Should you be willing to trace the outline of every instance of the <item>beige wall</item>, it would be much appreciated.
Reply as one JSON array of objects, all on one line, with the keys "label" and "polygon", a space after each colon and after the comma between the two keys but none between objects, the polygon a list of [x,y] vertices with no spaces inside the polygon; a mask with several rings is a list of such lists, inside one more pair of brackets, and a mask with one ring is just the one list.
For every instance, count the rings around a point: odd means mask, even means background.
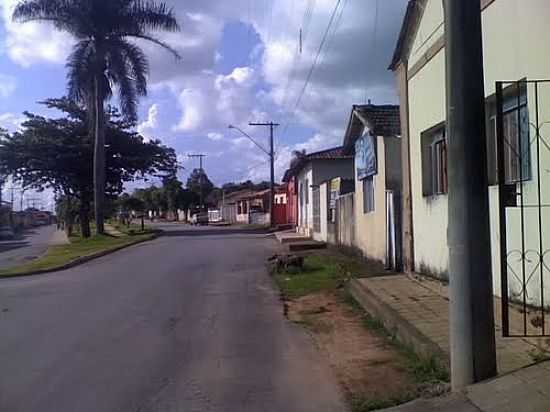
[{"label": "beige wall", "polygon": [[[447,230],[447,195],[426,198],[422,196],[422,176],[420,146],[420,133],[445,119],[445,49],[438,53],[418,72],[408,81],[412,203],[414,229],[415,269],[445,276],[448,267]],[[528,79],[550,79],[550,45],[548,31],[550,16],[550,2],[546,0],[496,0],[482,12],[486,96],[494,94],[496,81]],[[424,52],[433,46],[443,32],[441,28],[436,29],[443,20],[442,2],[438,0],[428,0],[418,34],[413,44],[409,67],[421,60]],[[494,293],[500,294],[500,272],[498,196],[496,185],[489,188]],[[528,210],[525,216],[526,238],[526,249],[538,250],[538,209]],[[519,215],[516,210],[508,210],[508,250],[519,249],[521,241]],[[526,203],[538,203],[537,190],[537,162],[536,145],[532,145],[531,152],[533,179],[523,185]],[[539,89],[539,99],[543,112],[540,121],[549,121],[550,103],[550,84]],[[545,208],[542,213],[543,225],[543,249],[550,249],[550,208]],[[540,167],[543,180],[543,194],[542,203],[550,204],[550,172],[547,167]],[[540,295],[540,286],[536,275],[528,286],[529,299],[536,303]],[[534,87],[528,90],[530,119],[532,123],[531,138],[535,135]],[[550,148],[543,147],[541,151],[540,164],[550,164]],[[519,284],[510,273],[511,290],[519,290]],[[546,297],[550,295],[550,269],[545,274],[547,281]],[[550,140],[550,128],[542,129],[542,135]],[[550,251],[545,262],[550,268]],[[527,267],[528,272],[534,267]]]},{"label": "beige wall", "polygon": [[385,204],[385,150],[384,139],[378,136],[377,142],[378,173],[374,177],[375,203],[375,211],[368,213],[364,213],[363,196],[363,181],[357,178],[357,171],[355,178],[355,244],[363,253],[367,258],[378,261],[384,262],[386,251],[386,239],[387,233],[386,229]]},{"label": "beige wall", "polygon": [[328,207],[327,196],[328,186],[330,183],[330,181],[321,184],[319,188],[320,194],[320,222],[321,230],[319,233],[315,232],[313,234],[313,238],[318,241],[327,242],[328,238],[328,224],[327,220],[328,214]]}]

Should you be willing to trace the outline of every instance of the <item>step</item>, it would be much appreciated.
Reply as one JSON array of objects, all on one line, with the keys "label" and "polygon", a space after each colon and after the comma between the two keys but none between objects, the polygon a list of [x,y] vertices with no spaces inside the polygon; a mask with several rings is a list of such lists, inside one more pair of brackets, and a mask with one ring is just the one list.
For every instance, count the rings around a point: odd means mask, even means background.
[{"label": "step", "polygon": [[282,232],[276,232],[275,235],[278,241],[282,244],[297,242],[309,241],[311,238],[295,232],[293,231],[286,231]]},{"label": "step", "polygon": [[327,246],[325,242],[321,242],[310,240],[306,241],[294,242],[288,244],[288,248],[290,252],[292,252],[310,250],[325,249]]}]

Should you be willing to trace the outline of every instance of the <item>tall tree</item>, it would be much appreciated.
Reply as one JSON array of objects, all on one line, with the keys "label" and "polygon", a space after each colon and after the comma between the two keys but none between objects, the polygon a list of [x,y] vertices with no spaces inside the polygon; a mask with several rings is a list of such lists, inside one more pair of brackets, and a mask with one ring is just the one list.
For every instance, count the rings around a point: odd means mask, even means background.
[{"label": "tall tree", "polygon": [[209,179],[204,170],[199,168],[195,168],[192,172],[189,177],[186,184],[187,187],[190,191],[195,193],[204,200],[210,193],[214,189],[214,185]]},{"label": "tall tree", "polygon": [[[66,117],[51,119],[25,112],[27,119],[22,125],[22,130],[6,136],[0,148],[0,174],[11,175],[14,180],[21,182],[23,186],[38,189],[50,187],[71,199],[78,199],[80,221],[84,236],[89,235],[89,216],[93,193],[92,174],[93,143],[87,130],[86,113],[82,108],[66,99],[55,99],[44,102],[48,107],[67,113]],[[163,177],[175,173],[177,162],[174,150],[161,145],[158,140],[144,141],[143,137],[133,131],[133,125],[122,118],[116,109],[108,108],[108,120],[106,126],[107,159],[106,166],[106,193],[112,197],[122,192],[124,183],[139,177],[151,175]]]},{"label": "tall tree", "polygon": [[13,13],[13,19],[18,22],[41,21],[52,22],[56,29],[70,33],[77,41],[67,62],[68,74],[68,94],[70,99],[87,105],[90,131],[94,138],[93,171],[96,227],[99,233],[104,233],[104,225],[103,221],[105,192],[105,121],[104,104],[112,96],[114,87],[117,91],[122,113],[130,121],[135,121],[137,117],[137,101],[139,96],[146,96],[147,89],[148,59],[142,51],[131,39],[137,39],[151,42],[169,51],[177,57],[177,52],[165,43],[151,35],[151,31],[178,31],[179,27],[172,9],[162,2],[135,0],[23,0],[16,7]]}]

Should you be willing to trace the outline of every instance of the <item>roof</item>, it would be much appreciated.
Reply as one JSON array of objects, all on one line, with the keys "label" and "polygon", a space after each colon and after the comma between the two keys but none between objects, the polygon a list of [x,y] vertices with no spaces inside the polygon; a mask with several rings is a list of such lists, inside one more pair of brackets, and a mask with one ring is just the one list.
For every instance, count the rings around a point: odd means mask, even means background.
[{"label": "roof", "polygon": [[348,159],[353,157],[348,154],[344,153],[344,147],[342,146],[332,148],[307,154],[297,162],[297,164],[287,170],[284,175],[283,180],[284,182],[288,182],[292,176],[296,175],[301,171],[306,164],[314,160],[329,160]]},{"label": "roof", "polygon": [[377,136],[389,137],[401,135],[400,116],[399,105],[375,105],[369,104],[367,105],[354,105],[351,113],[350,118],[344,139],[344,147],[345,153],[352,154],[355,142],[362,134],[365,127],[369,129],[372,135]]},{"label": "roof", "polygon": [[395,70],[399,64],[408,54],[422,15],[426,1],[424,0],[409,0],[407,8],[400,32],[390,65],[388,70]]}]

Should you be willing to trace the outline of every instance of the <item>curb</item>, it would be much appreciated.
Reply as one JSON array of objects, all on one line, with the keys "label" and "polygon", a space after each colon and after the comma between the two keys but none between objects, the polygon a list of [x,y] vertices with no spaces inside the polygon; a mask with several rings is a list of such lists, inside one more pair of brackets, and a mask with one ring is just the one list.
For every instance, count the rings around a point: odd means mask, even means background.
[{"label": "curb", "polygon": [[96,259],[139,244],[153,240],[161,236],[161,233],[152,233],[151,237],[146,239],[142,239],[132,243],[121,245],[111,249],[106,250],[89,255],[80,257],[65,264],[52,268],[7,275],[0,275],[0,280],[13,278],[26,277],[43,274],[60,271],[72,268]]},{"label": "curb", "polygon": [[385,328],[397,338],[401,342],[413,348],[416,353],[422,356],[429,357],[435,355],[448,370],[450,364],[450,359],[440,347],[426,336],[413,325],[403,318],[399,313],[386,303],[380,300],[372,291],[360,284],[358,280],[352,278],[347,287],[349,292],[364,310],[382,322]]}]

